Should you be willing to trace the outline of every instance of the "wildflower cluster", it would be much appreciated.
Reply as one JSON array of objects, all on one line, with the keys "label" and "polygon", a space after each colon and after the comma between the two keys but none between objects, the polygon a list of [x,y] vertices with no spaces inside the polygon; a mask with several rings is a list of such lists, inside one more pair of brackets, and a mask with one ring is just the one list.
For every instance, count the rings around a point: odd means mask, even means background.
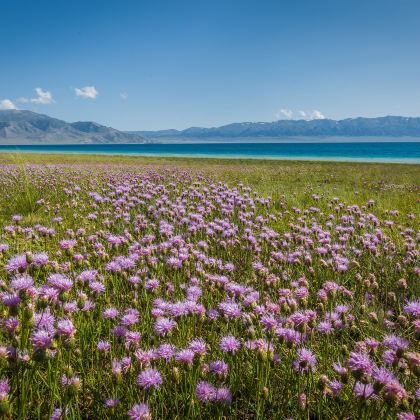
[{"label": "wildflower cluster", "polygon": [[[294,196],[264,197],[242,184],[230,186],[181,169],[148,170],[134,167],[97,167],[33,166],[28,169],[33,189],[56,191],[39,200],[30,214],[13,214],[0,225],[0,415],[22,418],[124,418],[149,420],[153,418],[250,418],[319,417],[321,413],[336,413],[337,418],[385,418],[414,419],[419,410],[420,339],[419,258],[415,214],[392,210],[374,212],[377,201],[356,197],[358,204],[350,204],[332,191],[330,195],[305,194],[299,202]],[[13,166],[0,168],[3,192],[20,176]]]}]

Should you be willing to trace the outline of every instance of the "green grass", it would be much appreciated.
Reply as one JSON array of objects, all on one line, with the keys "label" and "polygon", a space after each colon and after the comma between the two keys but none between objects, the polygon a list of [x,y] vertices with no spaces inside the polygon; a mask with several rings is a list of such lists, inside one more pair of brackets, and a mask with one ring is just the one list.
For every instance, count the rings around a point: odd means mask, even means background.
[{"label": "green grass", "polygon": [[[0,154],[0,243],[8,243],[9,249],[0,255],[1,290],[5,291],[14,275],[7,272],[5,265],[16,254],[45,251],[55,263],[41,268],[31,267],[27,270],[39,287],[54,272],[63,273],[74,281],[81,270],[98,269],[107,291],[96,297],[85,284],[76,283],[70,291],[60,295],[59,304],[49,305],[57,320],[69,316],[77,330],[73,342],[55,338],[56,357],[41,361],[36,360],[30,340],[33,312],[45,311],[45,301],[25,297],[18,310],[0,304],[1,319],[17,316],[22,324],[16,333],[10,333],[0,326],[0,345],[10,345],[29,352],[29,362],[0,357],[0,378],[8,377],[13,388],[7,402],[11,418],[24,419],[48,418],[55,407],[69,407],[71,419],[104,418],[126,418],[127,410],[136,402],[147,401],[154,419],[287,419],[394,419],[400,411],[418,412],[420,407],[412,396],[419,383],[415,371],[403,366],[390,367],[411,396],[398,404],[385,402],[381,393],[378,402],[360,402],[353,395],[353,379],[345,386],[339,399],[324,395],[319,384],[322,375],[338,380],[331,363],[340,360],[343,364],[360,341],[370,338],[380,340],[392,331],[408,340],[410,351],[419,351],[413,322],[403,314],[405,300],[419,297],[416,249],[402,234],[417,238],[420,165],[217,159],[165,158],[89,155]],[[185,299],[185,286],[192,277],[197,277],[204,294],[200,300],[206,308],[214,308],[228,296],[220,285],[206,283],[203,272],[189,260],[182,269],[171,268],[165,262],[168,254],[158,255],[154,263],[142,257],[135,269],[112,274],[104,268],[117,255],[128,255],[130,246],[154,233],[156,245],[167,240],[157,227],[162,219],[174,224],[175,234],[184,235],[190,245],[197,248],[200,240],[208,241],[207,257],[236,265],[228,280],[253,288],[261,294],[260,305],[279,302],[279,291],[284,288],[294,289],[290,281],[306,277],[310,296],[295,307],[283,305],[278,316],[287,317],[295,310],[313,309],[321,319],[338,304],[347,304],[355,318],[349,327],[330,336],[311,333],[306,344],[317,355],[317,372],[299,376],[292,368],[297,348],[280,343],[273,333],[264,331],[253,306],[243,307],[244,314],[249,315],[248,325],[238,319],[210,321],[197,315],[177,319],[178,327],[167,340],[153,334],[153,320],[150,311],[157,296],[172,301]],[[240,183],[251,188],[250,192],[241,191],[241,196],[273,198],[267,206],[255,200],[252,230],[257,237],[264,226],[279,234],[280,250],[285,253],[302,247],[312,258],[295,264],[273,261],[268,241],[261,240],[261,250],[249,248],[244,236],[245,228],[238,206],[232,213],[218,205],[204,218],[210,220],[227,219],[238,228],[237,242],[222,247],[223,232],[212,237],[201,231],[192,234],[174,217],[175,204],[181,190],[189,213],[197,213],[200,200],[193,195],[196,190],[212,199],[206,190],[218,181],[236,189]],[[211,347],[204,362],[222,358],[230,364],[225,381],[206,374],[199,360],[189,369],[173,362],[158,361],[154,365],[165,378],[160,391],[144,392],[136,384],[137,375],[143,368],[123,343],[112,336],[113,323],[102,318],[102,311],[111,304],[122,310],[131,307],[140,311],[140,321],[134,328],[142,333],[140,348],[147,349],[167,341],[182,349],[192,338],[202,336]],[[305,233],[316,245],[303,246],[297,230],[305,226],[311,227],[314,221],[325,229],[331,219],[334,227],[341,225],[341,216],[355,217],[354,231],[350,233],[341,252],[350,262],[348,270],[340,272],[314,251],[319,239],[313,231]],[[235,356],[223,354],[218,347],[219,339],[228,332],[241,339],[266,338],[281,357],[281,363],[274,363],[270,352],[241,349]],[[233,393],[232,405],[199,404],[193,392],[199,379],[227,386]],[[373,235],[377,226],[363,221],[371,213],[377,218],[387,239],[378,246],[378,255],[363,248],[363,235]],[[131,201],[132,196],[141,197],[146,188],[141,174],[149,170],[152,185],[164,184],[168,189],[166,201],[158,205],[162,192],[147,199],[147,203]],[[148,276],[160,280],[156,294],[129,285],[127,278],[143,268]],[[352,292],[352,296],[336,293],[321,305],[317,293],[326,281],[334,281]],[[62,303],[74,300],[81,306],[87,296],[93,300],[96,306],[89,311],[65,315]],[[111,373],[111,359],[133,356],[133,367],[118,378]],[[66,389],[60,385],[61,376],[71,369],[81,380],[80,389]],[[113,185],[119,185],[126,173],[130,181],[129,193],[119,192],[124,204],[113,203]],[[38,225],[56,228],[55,237],[33,236],[22,228],[38,229]],[[111,341],[111,354],[104,357],[96,350],[97,341],[105,338]],[[113,248],[106,240],[107,234],[129,237],[128,243]],[[68,252],[60,250],[59,241],[65,238],[78,240],[75,249]],[[104,409],[104,398],[119,397],[122,404],[114,409]],[[112,199],[96,206],[89,192],[93,190]],[[12,234],[8,230],[16,213],[24,218]],[[277,280],[272,283],[268,275],[251,264],[257,260]],[[342,234],[331,228],[332,244],[340,243]],[[137,216],[146,218],[149,223],[136,231]],[[217,265],[203,266],[206,273],[219,274]],[[370,357],[382,366],[381,348]],[[306,407],[299,406],[299,396],[306,393],[308,403]],[[76,252],[87,256],[82,262],[72,259]],[[395,330],[389,330],[383,319],[395,322]],[[175,288],[172,296],[165,291],[169,282]],[[362,216],[346,207],[358,205]],[[94,244],[103,246],[104,254],[98,254]],[[400,278],[407,280],[406,289],[398,284]],[[90,213],[97,213],[97,220],[89,220]],[[276,216],[263,222],[255,216],[265,217]],[[163,211],[156,216],[149,207]],[[52,221],[57,215],[63,219],[60,223]],[[168,188],[174,180],[178,190]],[[97,237],[93,242],[87,238],[94,233]],[[392,220],[395,224],[387,226],[384,220]],[[244,208],[252,213],[249,202]],[[369,200],[376,202],[369,208]]]},{"label": "green grass", "polygon": [[323,194],[335,192],[345,199],[352,199],[354,203],[364,203],[369,199],[377,199],[381,209],[413,210],[417,202],[420,189],[420,165],[408,164],[328,162],[312,161],[288,161],[274,160],[195,158],[123,156],[55,154],[24,154],[2,153],[0,157],[0,164],[19,164],[20,168],[25,164],[102,165],[126,165],[130,167],[137,166],[157,168],[185,168],[233,185],[241,182],[262,194],[276,198],[284,194],[291,195],[293,200],[293,194],[310,193]]}]

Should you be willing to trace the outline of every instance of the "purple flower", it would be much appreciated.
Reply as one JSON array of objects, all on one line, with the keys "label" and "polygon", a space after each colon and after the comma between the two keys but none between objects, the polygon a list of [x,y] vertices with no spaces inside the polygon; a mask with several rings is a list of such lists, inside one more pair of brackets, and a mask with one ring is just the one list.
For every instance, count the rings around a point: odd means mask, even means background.
[{"label": "purple flower", "polygon": [[71,289],[73,285],[73,282],[62,274],[51,274],[48,278],[48,284],[52,287],[62,292],[63,292],[67,291]]},{"label": "purple flower", "polygon": [[109,341],[101,340],[100,340],[97,345],[98,352],[99,351],[104,353],[108,353],[109,349],[110,349],[110,345]]},{"label": "purple flower", "polygon": [[356,376],[365,375],[370,375],[372,372],[373,364],[368,355],[361,353],[352,352],[347,362],[347,365]]},{"label": "purple flower", "polygon": [[76,329],[71,321],[67,319],[62,320],[58,321],[57,326],[57,330],[58,334],[68,339],[73,337],[76,331]]},{"label": "purple flower", "polygon": [[385,400],[390,401],[391,401],[396,404],[400,404],[402,400],[408,397],[408,394],[404,387],[397,381],[399,380],[391,380],[386,383],[383,390],[383,396]]},{"label": "purple flower", "polygon": [[379,384],[383,386],[388,383],[392,381],[397,380],[396,379],[393,373],[386,369],[387,368],[379,367],[379,368],[375,366],[373,369],[372,374],[373,379]]},{"label": "purple flower", "polygon": [[222,351],[225,352],[234,354],[240,349],[241,345],[240,341],[237,339],[232,335],[227,335],[221,339],[219,346]]},{"label": "purple flower", "polygon": [[333,368],[335,372],[341,376],[347,375],[347,369],[340,364],[342,363],[336,362],[338,363],[333,363]]},{"label": "purple flower", "polygon": [[200,356],[204,356],[207,352],[207,347],[206,342],[202,339],[200,338],[195,339],[191,340],[188,347],[196,354]]},{"label": "purple flower", "polygon": [[25,254],[21,254],[11,258],[5,267],[6,271],[10,273],[18,273],[16,272],[22,273],[27,270],[28,265],[27,258]]},{"label": "purple flower", "polygon": [[52,338],[48,332],[44,330],[38,330],[33,333],[31,337],[31,340],[33,344],[35,349],[43,349],[48,348],[51,346],[52,342]]},{"label": "purple flower", "polygon": [[8,397],[11,389],[7,378],[2,378],[4,379],[0,380],[0,402],[6,400]]},{"label": "purple flower", "polygon": [[404,310],[407,314],[417,318],[418,317],[420,317],[420,301],[418,298],[417,300],[414,300],[407,302],[408,303],[404,306]]},{"label": "purple flower", "polygon": [[163,343],[165,344],[161,344],[157,350],[157,356],[163,359],[167,362],[169,362],[172,357],[174,356],[175,350],[175,346],[171,344],[169,344]]},{"label": "purple flower", "polygon": [[318,324],[317,329],[321,334],[327,334],[334,330],[330,321],[323,321]]},{"label": "purple flower", "polygon": [[119,314],[119,312],[116,308],[112,307],[108,308],[103,311],[103,317],[106,319],[112,319],[116,318]]},{"label": "purple flower", "polygon": [[359,397],[359,398],[367,400],[370,399],[377,399],[377,397],[375,393],[374,394],[374,389],[372,385],[370,384],[364,384],[360,382],[356,382],[355,386],[354,387],[354,392],[355,396]]},{"label": "purple flower", "polygon": [[297,357],[298,358],[293,361],[294,370],[301,373],[308,372],[309,370],[314,371],[317,361],[315,356],[311,350],[306,348],[300,348],[297,352]]},{"label": "purple flower", "polygon": [[89,287],[95,294],[99,294],[105,292],[105,285],[102,283],[98,281],[92,281],[89,283]]},{"label": "purple flower", "polygon": [[132,420],[151,420],[151,416],[150,414],[148,405],[144,403],[134,404],[133,406],[127,413],[128,417]]},{"label": "purple flower", "polygon": [[24,274],[23,274],[13,278],[9,285],[10,289],[18,292],[23,291],[25,291],[33,287],[34,283],[33,279],[28,275]]},{"label": "purple flower", "polygon": [[135,324],[139,322],[139,316],[137,312],[137,311],[133,312],[126,312],[122,318],[121,319],[121,325],[128,326],[134,325]]},{"label": "purple flower", "polygon": [[14,294],[4,294],[2,297],[2,301],[4,305],[9,307],[13,307],[17,306],[21,302],[21,298],[18,295]]},{"label": "purple flower", "polygon": [[50,418],[50,420],[60,420],[68,416],[69,412],[69,410],[67,407],[64,409],[60,407],[54,409],[52,414]]},{"label": "purple flower", "polygon": [[416,417],[413,413],[409,412],[401,412],[397,414],[397,416],[398,420],[416,420]]},{"label": "purple flower", "polygon": [[385,346],[397,351],[398,350],[404,350],[409,347],[408,346],[408,341],[404,339],[401,337],[391,334],[386,336],[385,336],[383,340],[383,343]]},{"label": "purple flower", "polygon": [[209,383],[204,381],[200,381],[197,385],[196,387],[196,391],[195,391],[198,401],[204,404],[214,400],[216,397],[216,393],[217,391],[215,387]]},{"label": "purple flower", "polygon": [[73,248],[76,244],[76,240],[71,240],[72,239],[68,240],[63,240],[59,242],[59,245],[62,250],[68,250]]},{"label": "purple flower", "polygon": [[155,333],[162,337],[166,336],[167,334],[171,332],[173,328],[177,325],[175,321],[171,319],[165,317],[161,317],[155,322],[154,327],[154,329]]},{"label": "purple flower", "polygon": [[113,408],[120,404],[120,400],[117,398],[110,398],[105,400],[104,405],[107,408]]},{"label": "purple flower", "polygon": [[141,372],[138,376],[137,380],[137,384],[142,388],[147,390],[148,389],[153,388],[155,389],[159,389],[163,382],[162,376],[161,375],[159,371],[155,369],[150,368]]},{"label": "purple flower", "polygon": [[228,388],[224,387],[220,387],[222,388],[218,388],[216,391],[215,401],[227,404],[230,404],[232,400],[232,396],[231,392]]},{"label": "purple flower", "polygon": [[214,373],[219,376],[226,378],[228,373],[228,364],[222,360],[218,360],[210,362],[209,367],[210,372]]},{"label": "purple flower", "polygon": [[218,305],[220,310],[221,310],[228,319],[232,319],[237,318],[241,316],[241,310],[238,304],[237,304],[233,302],[223,302]]},{"label": "purple flower", "polygon": [[46,266],[47,265],[49,261],[49,257],[47,253],[34,253],[32,257],[32,265],[40,267],[42,266]]},{"label": "purple flower", "polygon": [[184,350],[180,350],[175,357],[175,359],[176,361],[190,365],[193,363],[195,354],[192,350],[188,349],[182,349]]},{"label": "purple flower", "polygon": [[341,382],[337,381],[333,380],[335,381],[330,381],[328,385],[329,385],[329,387],[335,396],[339,394],[341,391],[343,387],[343,385]]},{"label": "purple flower", "polygon": [[392,366],[395,361],[397,360],[397,356],[395,351],[390,349],[389,350],[385,350],[382,355],[383,360],[386,365],[391,366]]}]

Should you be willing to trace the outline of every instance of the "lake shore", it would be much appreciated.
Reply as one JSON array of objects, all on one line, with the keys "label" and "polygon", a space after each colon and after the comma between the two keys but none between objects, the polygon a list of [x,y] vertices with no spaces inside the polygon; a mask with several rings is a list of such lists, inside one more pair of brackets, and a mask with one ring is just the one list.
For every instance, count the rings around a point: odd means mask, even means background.
[{"label": "lake shore", "polygon": [[112,156],[124,155],[129,156],[159,157],[237,159],[321,161],[370,162],[380,162],[420,164],[420,142],[380,143],[370,142],[368,143],[267,143],[243,143],[239,144],[231,143],[217,144],[213,143],[191,144],[110,144],[30,145],[12,146],[0,145],[0,153],[23,153],[95,155]]}]

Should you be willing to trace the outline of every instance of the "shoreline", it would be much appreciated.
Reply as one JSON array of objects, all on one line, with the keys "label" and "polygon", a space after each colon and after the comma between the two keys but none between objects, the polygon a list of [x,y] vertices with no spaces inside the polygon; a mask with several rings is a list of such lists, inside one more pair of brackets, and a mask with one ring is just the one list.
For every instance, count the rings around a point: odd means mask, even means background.
[{"label": "shoreline", "polygon": [[36,156],[45,155],[59,157],[67,156],[94,157],[98,158],[103,157],[132,158],[148,158],[169,159],[173,158],[181,161],[184,159],[203,160],[214,161],[218,160],[229,161],[251,161],[255,163],[259,161],[272,162],[283,162],[281,161],[293,162],[346,163],[373,164],[392,164],[415,165],[420,165],[420,159],[414,159],[410,158],[404,159],[382,158],[369,158],[359,157],[351,158],[335,156],[336,157],[302,156],[256,155],[239,155],[217,154],[174,154],[168,153],[164,154],[154,153],[132,153],[89,151],[64,151],[27,150],[0,150],[0,156],[5,155],[9,156],[14,155],[38,155]]}]

